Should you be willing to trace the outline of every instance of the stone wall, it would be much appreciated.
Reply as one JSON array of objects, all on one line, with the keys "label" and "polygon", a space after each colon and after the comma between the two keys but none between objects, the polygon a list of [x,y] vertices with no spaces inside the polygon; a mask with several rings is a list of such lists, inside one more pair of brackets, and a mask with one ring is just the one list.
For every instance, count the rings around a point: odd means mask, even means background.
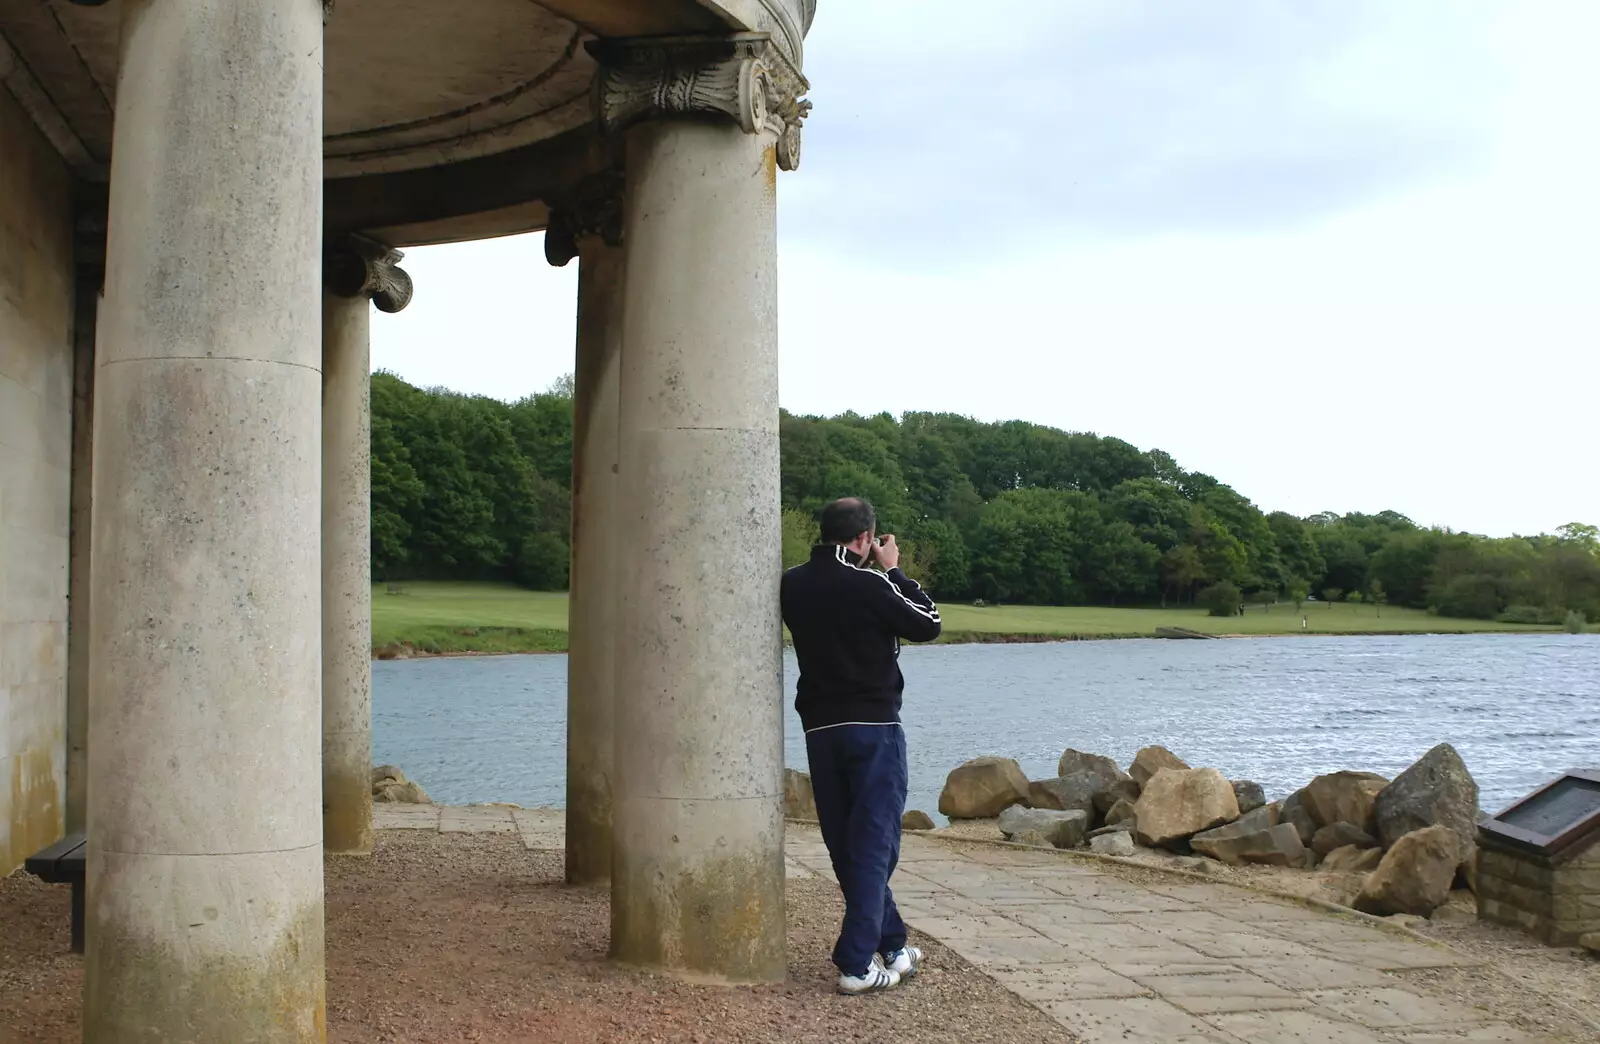
[{"label": "stone wall", "polygon": [[1487,848],[1480,849],[1477,873],[1479,913],[1483,919],[1523,928],[1550,945],[1575,946],[1580,935],[1600,930],[1600,844],[1596,844],[1573,859],[1555,867],[1540,866],[1530,858]]},{"label": "stone wall", "polygon": [[6,90],[0,87],[0,876],[11,871],[28,855],[62,836],[64,810],[67,648],[67,603],[73,379],[72,325],[74,292],[71,179],[67,168]]}]

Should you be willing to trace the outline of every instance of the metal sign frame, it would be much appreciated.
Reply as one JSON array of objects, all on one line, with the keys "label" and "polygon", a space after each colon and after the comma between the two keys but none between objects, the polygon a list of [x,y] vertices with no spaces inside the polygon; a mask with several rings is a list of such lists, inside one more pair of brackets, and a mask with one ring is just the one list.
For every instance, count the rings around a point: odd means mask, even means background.
[{"label": "metal sign frame", "polygon": [[1569,825],[1558,834],[1546,835],[1504,822],[1502,818],[1530,804],[1571,779],[1600,786],[1600,769],[1572,769],[1514,802],[1489,819],[1479,823],[1479,840],[1487,842],[1493,847],[1508,847],[1524,851],[1531,850],[1555,863],[1563,861],[1585,847],[1584,842],[1592,840],[1600,843],[1600,808]]}]

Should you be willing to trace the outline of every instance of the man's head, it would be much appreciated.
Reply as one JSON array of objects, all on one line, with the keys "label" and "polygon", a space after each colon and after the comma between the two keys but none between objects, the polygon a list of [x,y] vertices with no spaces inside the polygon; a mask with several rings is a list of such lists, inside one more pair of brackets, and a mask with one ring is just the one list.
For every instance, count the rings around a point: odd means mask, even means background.
[{"label": "man's head", "polygon": [[864,499],[851,497],[834,500],[825,506],[820,517],[821,542],[842,545],[860,554],[875,536],[876,518],[872,505]]}]

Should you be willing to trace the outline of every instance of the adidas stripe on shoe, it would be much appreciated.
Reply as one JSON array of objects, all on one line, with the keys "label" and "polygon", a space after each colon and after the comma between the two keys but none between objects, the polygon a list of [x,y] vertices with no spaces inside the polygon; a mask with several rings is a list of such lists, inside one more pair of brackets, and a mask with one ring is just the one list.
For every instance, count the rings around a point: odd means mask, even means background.
[{"label": "adidas stripe on shoe", "polygon": [[894,952],[882,955],[882,960],[886,968],[894,973],[902,980],[912,977],[917,973],[922,959],[922,951],[918,948],[908,946]]},{"label": "adidas stripe on shoe", "polygon": [[881,957],[875,954],[870,964],[862,975],[850,975],[841,973],[838,985],[839,994],[854,996],[891,989],[900,983],[900,975],[892,969],[886,968]]}]

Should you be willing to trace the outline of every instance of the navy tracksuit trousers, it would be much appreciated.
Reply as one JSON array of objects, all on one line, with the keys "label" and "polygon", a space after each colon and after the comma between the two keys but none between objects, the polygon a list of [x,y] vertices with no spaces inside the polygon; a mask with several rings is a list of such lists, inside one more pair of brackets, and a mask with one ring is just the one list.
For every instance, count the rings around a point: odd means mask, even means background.
[{"label": "navy tracksuit trousers", "polygon": [[906,945],[906,928],[898,912],[888,883],[898,861],[902,817],[907,796],[908,778],[905,733],[899,724],[849,724],[817,729],[806,734],[807,753],[815,802],[822,832],[847,907],[841,933],[833,952],[833,961],[844,974],[859,975],[866,970],[874,953],[890,953]]}]

